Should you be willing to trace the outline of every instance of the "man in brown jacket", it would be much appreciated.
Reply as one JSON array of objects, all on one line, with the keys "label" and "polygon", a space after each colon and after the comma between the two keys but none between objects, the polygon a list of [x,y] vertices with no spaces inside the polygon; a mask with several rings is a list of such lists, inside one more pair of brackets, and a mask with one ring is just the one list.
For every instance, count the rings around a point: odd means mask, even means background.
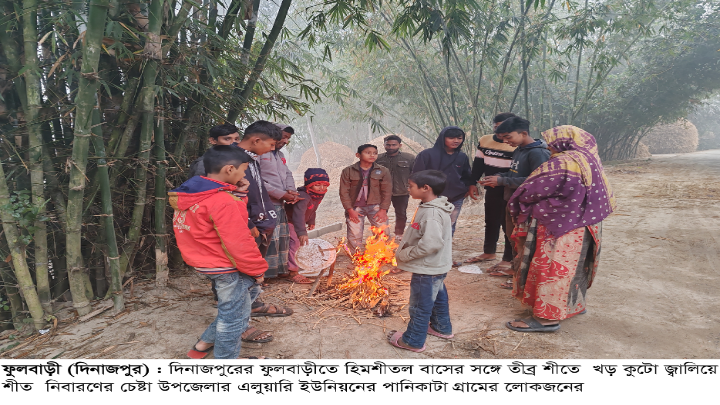
[{"label": "man in brown jacket", "polygon": [[415,156],[409,153],[401,152],[402,140],[398,135],[389,135],[384,138],[384,146],[386,153],[380,154],[377,159],[376,163],[389,169],[391,174],[393,183],[392,204],[394,208],[396,221],[395,228],[395,237],[398,241],[402,238],[405,228],[407,220],[407,209],[409,200],[408,181],[410,175],[415,161]]},{"label": "man in brown jacket", "polygon": [[346,212],[347,234],[349,244],[351,249],[361,248],[362,244],[365,216],[372,226],[387,225],[387,211],[391,203],[393,185],[390,172],[386,167],[375,164],[378,153],[376,145],[365,144],[358,147],[356,155],[360,161],[343,169],[341,174],[339,194],[342,205]]}]

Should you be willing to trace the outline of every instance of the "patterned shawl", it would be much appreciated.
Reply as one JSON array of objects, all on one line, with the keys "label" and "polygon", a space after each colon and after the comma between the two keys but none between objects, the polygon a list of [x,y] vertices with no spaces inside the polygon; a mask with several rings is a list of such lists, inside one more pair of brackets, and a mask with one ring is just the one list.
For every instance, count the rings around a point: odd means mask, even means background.
[{"label": "patterned shawl", "polygon": [[559,152],[553,154],[549,160],[536,169],[516,191],[508,202],[510,211],[520,224],[530,217],[535,218],[546,227],[551,235],[558,237],[574,229],[598,223],[615,210],[616,202],[599,157],[596,140],[591,134],[577,127],[566,125],[553,128],[542,133],[550,148]]}]

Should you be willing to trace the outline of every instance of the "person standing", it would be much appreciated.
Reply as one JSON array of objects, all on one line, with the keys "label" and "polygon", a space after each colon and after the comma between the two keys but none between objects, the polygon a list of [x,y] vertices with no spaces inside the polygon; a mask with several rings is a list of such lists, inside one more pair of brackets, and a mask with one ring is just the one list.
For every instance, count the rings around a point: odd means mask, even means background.
[{"label": "person standing", "polygon": [[509,200],[508,207],[516,226],[513,238],[520,253],[514,279],[513,295],[525,306],[530,307],[532,316],[507,322],[506,326],[512,330],[522,332],[553,332],[559,330],[561,321],[585,312],[587,291],[591,286],[597,270],[601,251],[602,223],[616,208],[616,200],[603,168],[595,138],[587,132],[574,126],[563,125],[541,133],[552,155],[548,161],[541,164],[517,189]]},{"label": "person standing", "polygon": [[392,192],[392,179],[388,169],[375,163],[378,154],[377,147],[371,144],[363,144],[358,147],[356,155],[360,161],[343,169],[341,173],[339,192],[340,200],[345,210],[347,229],[347,239],[351,249],[356,250],[362,247],[365,217],[369,219],[371,226],[379,226],[387,224],[387,210],[391,204]]},{"label": "person standing", "polygon": [[376,163],[387,168],[390,171],[393,185],[391,202],[395,212],[396,223],[395,224],[395,238],[398,240],[402,239],[407,220],[407,208],[409,199],[408,186],[408,179],[411,173],[415,160],[415,156],[409,153],[401,152],[402,140],[398,135],[390,135],[384,138],[384,147],[386,151],[378,156]]},{"label": "person standing", "polygon": [[[468,259],[465,263],[474,263],[495,260],[500,231],[502,227],[505,243],[501,262],[492,267],[491,271],[510,268],[513,257],[513,249],[506,226],[505,215],[507,203],[504,198],[504,186],[498,187],[485,187],[484,211],[485,221],[485,229],[483,251],[481,255]],[[477,182],[484,176],[492,176],[508,171],[512,162],[513,154],[516,147],[507,144],[495,134],[491,134],[480,137],[472,168],[472,181]],[[493,118],[493,130],[499,126],[504,120],[516,116],[512,113],[500,113]]]},{"label": "person standing", "polygon": [[[519,117],[512,117],[503,121],[495,130],[497,137],[510,146],[516,147],[509,171],[492,176],[486,176],[480,184],[487,187],[493,187],[504,186],[504,200],[509,201],[514,192],[520,187],[531,173],[550,158],[550,152],[547,148],[547,144],[544,140],[532,138],[529,134],[530,122]],[[500,277],[513,277],[513,272],[510,267],[490,269],[487,274]],[[515,226],[510,215],[510,211],[506,208],[506,230],[512,235]]]},{"label": "person standing", "polygon": [[284,203],[294,203],[298,201],[299,195],[296,189],[292,173],[287,166],[285,157],[281,150],[289,141],[294,132],[293,127],[282,125],[276,125],[282,132],[282,139],[276,142],[274,150],[259,156],[259,162],[262,180],[273,204],[277,215],[275,228],[271,238],[266,257],[269,266],[265,278],[274,278],[279,277],[288,278],[292,281],[303,283],[311,282],[300,279],[292,280],[296,276],[300,275],[296,272],[291,273],[288,267],[289,231],[287,216],[284,207]]},{"label": "person standing", "polygon": [[441,131],[433,147],[422,151],[417,156],[412,171],[413,173],[425,170],[439,170],[446,174],[447,183],[441,195],[446,197],[449,202],[455,207],[450,215],[453,235],[464,200],[468,195],[475,200],[478,193],[477,187],[471,177],[471,169],[468,157],[461,149],[466,136],[463,130],[455,126],[448,126]]}]

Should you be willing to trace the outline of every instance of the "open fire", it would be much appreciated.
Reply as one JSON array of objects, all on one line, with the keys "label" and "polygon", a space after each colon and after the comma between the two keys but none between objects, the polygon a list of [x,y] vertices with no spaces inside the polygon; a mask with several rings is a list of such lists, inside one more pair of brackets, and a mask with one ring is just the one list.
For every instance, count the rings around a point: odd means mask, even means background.
[{"label": "open fire", "polygon": [[387,264],[396,265],[395,258],[395,251],[398,245],[385,231],[385,227],[371,227],[372,235],[366,240],[364,251],[352,253],[345,244],[345,249],[355,265],[354,272],[337,286],[336,290],[344,295],[349,295],[353,308],[373,309],[377,307],[376,312],[381,316],[385,314],[389,305],[389,291],[382,281],[383,277],[388,274],[389,270],[382,270],[383,266]]}]

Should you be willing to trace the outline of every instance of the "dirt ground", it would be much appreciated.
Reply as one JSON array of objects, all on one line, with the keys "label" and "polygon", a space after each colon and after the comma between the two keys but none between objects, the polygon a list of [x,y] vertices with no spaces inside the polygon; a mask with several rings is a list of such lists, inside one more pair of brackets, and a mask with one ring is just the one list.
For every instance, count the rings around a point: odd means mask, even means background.
[{"label": "dirt ground", "polygon": [[[461,273],[453,269],[446,280],[455,339],[448,341],[428,336],[428,350],[419,354],[397,350],[385,342],[385,334],[392,329],[404,330],[408,315],[406,306],[410,275],[389,278],[396,310],[390,317],[377,318],[368,311],[344,309],[335,302],[305,298],[309,286],[273,281],[263,295],[263,301],[291,306],[296,313],[286,318],[253,318],[252,325],[273,332],[275,341],[264,344],[243,344],[243,355],[263,355],[274,358],[318,359],[323,358],[720,358],[720,313],[717,298],[720,280],[720,150],[688,154],[655,156],[650,161],[607,164],[606,168],[620,208],[604,222],[601,265],[587,299],[588,313],[563,322],[559,333],[538,335],[513,332],[504,327],[505,322],[528,313],[505,289],[497,288],[504,278]],[[153,288],[152,280],[136,279],[125,288],[126,311],[114,316],[108,311],[82,322],[66,302],[55,309],[60,323],[47,334],[18,339],[6,332],[0,335],[0,358],[182,358],[215,316],[208,282],[194,273],[175,271],[170,288],[162,291]],[[464,206],[454,241],[455,261],[481,253],[484,221],[481,202]],[[320,226],[342,220],[342,210],[333,191],[319,209]],[[348,259],[341,255],[336,271],[347,272]],[[333,242],[343,231],[322,237]],[[94,308],[100,308],[107,303],[97,302]]]}]

